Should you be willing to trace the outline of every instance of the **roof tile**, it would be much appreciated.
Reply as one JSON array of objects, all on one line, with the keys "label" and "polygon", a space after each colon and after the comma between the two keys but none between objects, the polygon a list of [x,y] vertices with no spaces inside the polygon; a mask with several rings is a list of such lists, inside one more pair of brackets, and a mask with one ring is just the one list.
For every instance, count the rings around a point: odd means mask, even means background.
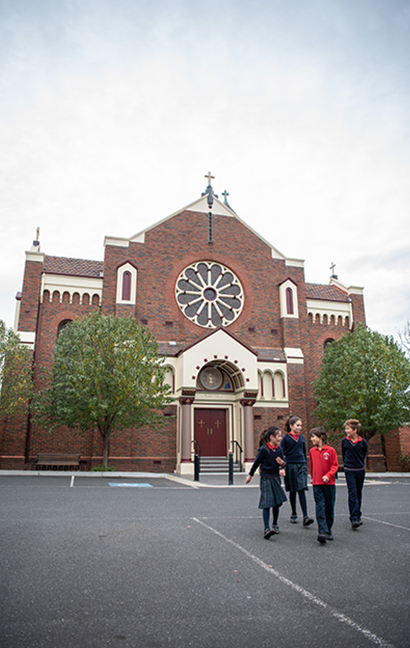
[{"label": "roof tile", "polygon": [[349,296],[344,292],[338,288],[334,286],[317,284],[312,284],[306,283],[306,297],[309,299],[317,299],[330,301],[349,302],[350,300]]},{"label": "roof tile", "polygon": [[64,257],[48,256],[46,254],[44,264],[44,272],[52,274],[60,274],[74,276],[101,277],[103,272],[103,267],[104,265],[102,261],[96,261],[85,259],[68,258]]}]

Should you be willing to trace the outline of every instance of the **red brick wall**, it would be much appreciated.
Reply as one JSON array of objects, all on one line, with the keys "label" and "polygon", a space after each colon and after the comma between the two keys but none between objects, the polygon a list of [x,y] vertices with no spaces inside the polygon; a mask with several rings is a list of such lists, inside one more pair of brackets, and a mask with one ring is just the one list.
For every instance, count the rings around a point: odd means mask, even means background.
[{"label": "red brick wall", "polygon": [[[232,269],[241,281],[245,292],[245,304],[240,317],[229,327],[229,331],[251,347],[302,347],[305,364],[288,364],[289,410],[254,408],[255,422],[255,450],[260,432],[281,417],[282,425],[290,413],[302,416],[305,432],[316,424],[313,413],[316,404],[312,392],[312,383],[318,372],[323,354],[323,343],[328,338],[339,339],[348,329],[339,325],[322,325],[311,322],[306,314],[306,288],[303,268],[287,266],[284,260],[272,259],[270,247],[234,217],[214,215],[214,244],[208,244],[207,214],[185,211],[159,224],[145,234],[145,243],[130,243],[129,247],[107,246],[105,250],[103,295],[101,309],[104,314],[123,314],[134,313],[137,320],[145,320],[158,342],[174,340],[187,345],[206,334],[207,330],[196,326],[183,315],[175,301],[175,283],[179,274],[187,265],[200,260],[216,261]],[[134,470],[174,470],[176,459],[176,419],[168,418],[165,436],[153,430],[122,431],[115,434],[110,445],[111,463],[118,468]],[[52,354],[59,323],[63,320],[83,317],[92,311],[93,305],[75,303],[70,304],[66,296],[62,301],[45,299],[41,309],[36,354],[36,365],[51,368]],[[58,430],[51,436],[33,424],[30,453],[32,459],[41,451],[78,451],[92,464],[101,463],[102,445],[97,433],[80,436],[65,430]],[[42,263],[26,262],[20,320],[20,330],[35,331],[37,324]],[[116,288],[117,268],[127,260],[138,269],[136,306],[116,305]],[[279,285],[289,278],[297,284],[299,319],[280,318]],[[25,422],[15,422],[16,434],[12,442],[6,427],[1,440],[2,454],[24,454]],[[352,295],[355,321],[365,321],[363,298],[359,295]]]},{"label": "red brick wall", "polygon": [[392,431],[386,436],[385,441],[387,465],[389,471],[398,472],[410,472],[410,464],[405,465],[398,461],[401,455],[408,455],[410,459],[410,426],[403,426],[403,427]]}]

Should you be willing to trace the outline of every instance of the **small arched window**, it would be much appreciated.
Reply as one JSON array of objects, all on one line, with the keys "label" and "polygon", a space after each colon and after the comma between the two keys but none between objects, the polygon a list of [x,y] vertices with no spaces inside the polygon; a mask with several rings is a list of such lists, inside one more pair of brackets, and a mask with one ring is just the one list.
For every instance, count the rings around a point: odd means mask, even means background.
[{"label": "small arched window", "polygon": [[286,289],[286,305],[287,313],[288,315],[292,315],[294,314],[293,293],[292,289],[288,286]]},{"label": "small arched window", "polygon": [[73,321],[70,319],[65,319],[59,323],[57,332],[57,336],[61,335],[59,334]]},{"label": "small arched window", "polygon": [[334,342],[334,340],[333,338],[330,338],[326,339],[323,346],[324,346],[324,350],[326,351],[327,347]]},{"label": "small arched window", "polygon": [[125,301],[130,301],[131,297],[131,274],[128,270],[123,273],[122,282],[122,300]]}]

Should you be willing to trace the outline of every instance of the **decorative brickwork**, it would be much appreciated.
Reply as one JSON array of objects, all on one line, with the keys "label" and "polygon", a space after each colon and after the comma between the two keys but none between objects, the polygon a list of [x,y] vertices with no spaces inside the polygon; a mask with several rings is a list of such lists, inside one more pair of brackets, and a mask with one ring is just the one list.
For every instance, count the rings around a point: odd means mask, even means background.
[{"label": "decorative brickwork", "polygon": [[[226,413],[226,447],[230,449],[235,441],[249,452],[255,454],[260,431],[276,422],[282,428],[289,413],[301,416],[306,431],[315,425],[312,383],[318,373],[326,342],[347,334],[356,323],[366,321],[361,288],[346,288],[339,281],[324,285],[306,283],[302,261],[287,258],[255,233],[227,207],[214,198],[213,243],[208,240],[208,206],[204,198],[130,239],[106,239],[104,262],[49,256],[33,252],[27,253],[18,329],[23,341],[26,334],[35,355],[35,385],[40,386],[39,367],[51,368],[54,345],[61,322],[83,317],[98,307],[104,315],[131,315],[150,328],[167,360],[169,379],[174,391],[175,404],[167,410],[163,432],[153,429],[115,431],[110,444],[109,462],[116,469],[157,471],[190,470],[196,434],[194,419],[195,407],[224,409]],[[26,419],[15,418],[2,423],[0,429],[0,467],[23,468],[25,461],[33,466],[38,452],[80,452],[83,467],[95,466],[102,461],[102,443],[96,431],[81,436],[60,428],[51,435]],[[242,303],[233,317],[228,316],[209,333],[182,312],[176,296],[185,289],[177,284],[182,272],[205,260],[210,271],[217,266],[231,271]],[[129,263],[133,273],[133,292],[123,304],[117,288],[118,269]],[[197,378],[205,367],[218,367],[227,378],[217,391],[200,383]],[[261,376],[273,376],[279,371],[285,383],[276,397],[271,388],[269,398],[258,392]],[[392,434],[386,445],[391,461],[397,466],[397,457],[405,452],[403,442]],[[376,440],[372,445],[371,464],[381,470],[383,456]],[[201,294],[202,302],[212,301],[211,291]],[[290,285],[292,294],[285,296]]]}]

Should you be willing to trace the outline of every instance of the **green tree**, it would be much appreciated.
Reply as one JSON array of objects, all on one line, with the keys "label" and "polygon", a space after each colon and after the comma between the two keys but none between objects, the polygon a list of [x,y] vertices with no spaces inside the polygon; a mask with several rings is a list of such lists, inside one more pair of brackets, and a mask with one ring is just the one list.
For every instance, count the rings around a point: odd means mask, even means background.
[{"label": "green tree", "polygon": [[407,321],[402,332],[399,333],[401,343],[407,354],[410,358],[410,320],[407,320]]},{"label": "green tree", "polygon": [[383,435],[395,428],[408,423],[410,419],[410,361],[391,336],[384,336],[369,329],[364,324],[359,324],[353,333],[349,333],[326,347],[318,379],[314,383],[315,394],[318,401],[316,414],[326,427],[336,433],[341,433],[345,419],[357,418],[362,424],[361,434],[368,440],[378,433]]},{"label": "green tree", "polygon": [[30,351],[22,345],[20,339],[12,330],[7,328],[4,322],[0,319],[0,385],[1,389],[0,400],[0,414],[3,416],[8,416],[22,410],[27,409],[30,398],[32,394],[32,361]]},{"label": "green tree", "polygon": [[163,418],[159,411],[173,401],[169,394],[169,386],[164,384],[163,358],[159,357],[157,343],[147,328],[139,324],[131,317],[118,318],[113,316],[105,316],[96,311],[80,321],[73,321],[60,334],[55,345],[52,371],[49,386],[38,394],[36,401],[37,414],[42,422],[51,430],[60,425],[64,425],[79,432],[97,428],[103,440],[103,464],[108,466],[108,442],[115,430],[131,427],[138,428],[147,424],[161,426]]}]

